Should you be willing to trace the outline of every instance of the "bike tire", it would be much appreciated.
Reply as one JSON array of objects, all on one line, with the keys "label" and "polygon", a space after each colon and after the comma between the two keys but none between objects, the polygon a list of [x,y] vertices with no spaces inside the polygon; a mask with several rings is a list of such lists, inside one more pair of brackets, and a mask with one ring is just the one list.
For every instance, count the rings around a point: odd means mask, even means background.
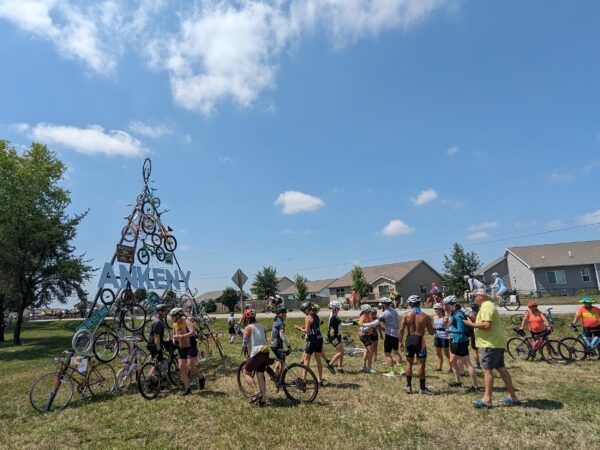
[{"label": "bike tire", "polygon": [[520,325],[524,316],[524,314],[515,314],[511,315],[511,322],[512,324],[517,326]]},{"label": "bike tire", "polygon": [[124,241],[128,242],[132,242],[134,241],[136,237],[137,231],[136,227],[132,225],[126,225],[122,230],[121,234]]},{"label": "bike tire", "polygon": [[93,352],[95,357],[101,362],[108,363],[114,360],[119,353],[120,348],[118,336],[112,331],[107,328],[95,336],[93,344]]},{"label": "bike tire", "polygon": [[512,303],[509,301],[504,301],[504,308],[509,311],[518,311],[521,305],[519,299],[518,299],[513,303]]},{"label": "bike tire", "polygon": [[156,247],[155,250],[155,255],[157,259],[157,260],[161,262],[165,260],[165,253],[162,247]]},{"label": "bike tire", "polygon": [[142,204],[141,208],[142,212],[145,216],[152,216],[156,213],[156,209],[154,205],[151,201],[147,200],[145,200]]},{"label": "bike tire", "polygon": [[142,229],[146,234],[151,235],[156,229],[156,222],[153,216],[145,216],[142,218],[141,225]]},{"label": "bike tire", "polygon": [[72,339],[72,348],[76,354],[84,354],[88,353],[91,349],[93,344],[93,335],[91,331],[87,329],[81,329],[75,333]]},{"label": "bike tire", "polygon": [[178,244],[176,238],[172,235],[168,235],[163,241],[165,249],[169,252],[173,253],[176,249]]},{"label": "bike tire", "polygon": [[246,380],[244,370],[245,362],[243,362],[238,368],[236,377],[238,386],[240,393],[246,398],[251,399],[255,396],[255,392],[253,392],[251,387]]},{"label": "bike tire", "polygon": [[137,255],[138,260],[142,265],[146,265],[149,263],[150,259],[150,255],[148,251],[145,247],[143,247],[138,250]]},{"label": "bike tire", "polygon": [[[137,381],[138,389],[143,398],[147,400],[153,400],[159,395],[161,387],[161,381],[162,377],[160,369],[153,361],[144,363],[137,373]],[[151,374],[154,369],[155,373]]]},{"label": "bike tire", "polygon": [[73,397],[73,384],[67,376],[62,375],[56,390],[55,387],[57,382],[58,372],[52,372],[43,375],[36,380],[31,387],[29,397],[30,403],[35,410],[41,413],[45,413],[65,408],[69,404]]},{"label": "bike tire", "polygon": [[[585,359],[586,355],[586,346],[580,339],[571,337],[567,337],[560,340],[562,345],[559,347],[559,351],[561,351],[561,356],[565,359],[569,361],[581,361]],[[564,353],[566,350],[567,354]]]},{"label": "bike tire", "polygon": [[178,365],[178,358],[173,357],[169,360],[168,371],[167,376],[172,386],[179,388],[183,386],[183,382],[181,378],[180,371]]},{"label": "bike tire", "polygon": [[342,308],[346,311],[350,310],[351,309],[351,305],[350,304],[345,302],[345,303],[342,304]]},{"label": "bike tire", "polygon": [[550,364],[554,364],[565,361],[560,352],[560,342],[557,340],[547,340],[540,349],[541,359]]},{"label": "bike tire", "polygon": [[114,392],[116,385],[116,377],[115,372],[112,366],[108,364],[103,363],[95,365],[89,370],[86,378],[87,388],[92,396],[107,395]]},{"label": "bike tire", "polygon": [[220,340],[217,335],[213,332],[211,334],[212,338],[215,343],[215,347],[216,346],[221,357],[221,358],[225,358],[225,354],[221,343]]},{"label": "bike tire", "polygon": [[127,288],[122,291],[120,296],[121,300],[124,304],[130,304],[133,302],[134,298],[133,290],[129,288]]},{"label": "bike tire", "polygon": [[115,299],[115,294],[112,290],[108,288],[104,288],[101,292],[100,297],[101,303],[107,306],[111,306],[114,303]]},{"label": "bike tire", "polygon": [[136,303],[132,303],[124,308],[123,325],[128,331],[133,332],[138,332],[142,330],[147,320],[147,312],[143,307]]},{"label": "bike tire", "polygon": [[152,233],[150,236],[152,244],[157,247],[159,247],[162,245],[163,241],[160,235],[155,233]]},{"label": "bike tire", "polygon": [[[317,377],[313,371],[306,365],[299,363],[293,363],[286,367],[282,376],[284,393],[288,399],[300,403],[310,403],[314,401],[318,394],[319,388]],[[306,377],[304,377],[304,372],[306,372]]]},{"label": "bike tire", "polygon": [[122,368],[117,372],[116,377],[117,389],[122,392],[126,392],[130,388],[132,380],[127,368]]},{"label": "bike tire", "polygon": [[528,360],[530,357],[530,349],[529,344],[525,338],[514,337],[509,340],[506,345],[507,351],[512,358],[516,360]]}]

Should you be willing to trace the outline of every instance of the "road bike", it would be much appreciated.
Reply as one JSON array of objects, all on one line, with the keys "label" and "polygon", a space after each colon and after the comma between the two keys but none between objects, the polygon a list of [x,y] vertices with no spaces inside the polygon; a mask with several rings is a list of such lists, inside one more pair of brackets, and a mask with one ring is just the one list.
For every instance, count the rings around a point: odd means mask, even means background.
[{"label": "road bike", "polygon": [[169,387],[181,388],[182,383],[178,366],[178,360],[175,354],[176,346],[169,342],[163,342],[163,348],[168,351],[168,356],[161,361],[156,358],[143,364],[137,373],[137,383],[139,392],[145,399],[150,400],[154,399],[159,395],[162,388]]},{"label": "road bike", "polygon": [[[153,255],[161,262],[165,260],[165,253],[162,247],[158,245],[152,244],[151,245],[146,243],[145,237],[142,241],[142,246],[137,252],[137,257],[139,262],[143,265],[147,265],[150,260],[150,256]],[[151,236],[156,236],[155,234]]]},{"label": "road bike", "polygon": [[80,396],[88,394],[95,396],[112,393],[116,385],[116,376],[113,368],[107,364],[94,364],[89,357],[85,356],[73,359],[74,351],[68,350],[63,353],[65,354],[55,358],[57,365],[57,370],[43,375],[35,381],[30,390],[30,402],[34,409],[42,413],[65,408],[72,400],[75,386]]},{"label": "road bike", "polygon": [[182,303],[184,311],[188,317],[192,319],[195,325],[198,334],[197,338],[204,348],[204,349],[200,351],[205,351],[206,356],[212,356],[211,341],[212,341],[217,349],[221,357],[225,357],[224,351],[220,339],[222,333],[213,331],[209,325],[215,320],[207,314],[205,310],[205,303],[203,302],[197,303],[194,297],[188,294],[184,294],[182,297]]},{"label": "road bike", "polygon": [[350,347],[344,349],[344,354],[352,357],[356,356],[363,357],[366,352],[366,348],[356,347]]},{"label": "road bike", "polygon": [[[283,390],[286,397],[290,400],[300,403],[310,403],[314,401],[318,395],[319,387],[317,378],[314,372],[307,366],[301,363],[293,363],[288,365],[285,360],[292,350],[283,351],[279,350],[280,369],[278,374],[271,367],[276,360],[271,358],[265,372],[274,385],[276,391]],[[244,362],[239,367],[237,371],[237,383],[241,393],[245,398],[252,399],[256,394],[252,387],[248,382],[245,375],[244,367],[246,363]],[[252,377],[255,378],[255,373],[252,373]]]},{"label": "road bike", "polygon": [[497,301],[496,295],[492,289],[491,295],[492,299],[498,302],[498,306],[503,306],[506,310],[513,311],[518,311],[521,305],[519,296],[517,291],[515,290],[506,291],[506,292],[502,294],[502,300]]},{"label": "road bike", "polygon": [[520,360],[535,360],[538,350],[542,360],[548,363],[555,363],[565,361],[560,351],[561,343],[556,340],[550,340],[546,337],[552,332],[549,329],[540,335],[527,338],[524,331],[516,327],[512,328],[520,337],[511,338],[506,344],[506,348],[509,354],[513,359]]},{"label": "road bike", "polygon": [[[546,312],[542,312],[548,321],[549,324],[553,326],[564,326],[564,320],[559,317],[553,316],[551,312],[553,308],[549,308]],[[515,325],[520,325],[522,321],[525,314],[515,314],[511,316],[511,322]]]},{"label": "road bike", "polygon": [[578,333],[577,337],[566,337],[561,340],[561,348],[562,356],[569,361],[581,361],[587,358],[590,358],[598,356],[600,360],[600,337],[593,338],[591,342],[584,330],[580,334],[579,329],[576,325],[571,325],[577,334]]}]

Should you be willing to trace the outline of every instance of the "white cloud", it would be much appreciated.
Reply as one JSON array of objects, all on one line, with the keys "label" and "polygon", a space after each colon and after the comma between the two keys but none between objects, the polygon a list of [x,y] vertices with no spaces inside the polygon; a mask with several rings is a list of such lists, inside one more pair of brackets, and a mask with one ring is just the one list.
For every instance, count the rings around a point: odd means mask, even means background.
[{"label": "white cloud", "polygon": [[472,240],[479,240],[484,239],[490,237],[490,235],[488,232],[484,231],[476,231],[469,234],[468,233],[467,239]]},{"label": "white cloud", "polygon": [[171,134],[172,130],[170,128],[163,125],[157,125],[153,126],[139,121],[132,121],[129,125],[129,129],[133,132],[142,136],[155,139]]},{"label": "white cloud", "polygon": [[233,159],[228,155],[220,155],[219,157],[219,161],[223,163],[232,163],[233,161]]},{"label": "white cloud", "polygon": [[456,155],[459,151],[459,147],[455,145],[447,149],[446,153],[448,156],[452,156]]},{"label": "white cloud", "polygon": [[402,235],[411,233],[416,230],[405,223],[405,222],[399,219],[394,219],[389,222],[382,230],[382,234],[386,236],[391,236]]},{"label": "white cloud", "polygon": [[88,126],[88,128],[79,128],[71,126],[59,126],[45,123],[41,123],[34,126],[23,128],[31,139],[50,145],[56,145],[85,154],[103,154],[109,156],[124,156],[133,157],[141,155],[146,152],[141,142],[124,131],[118,130],[105,131],[101,126],[95,125]]},{"label": "white cloud", "polygon": [[589,225],[596,224],[600,223],[600,209],[594,212],[588,213],[587,213],[577,217],[576,219],[576,223],[580,225]]},{"label": "white cloud", "polygon": [[479,224],[470,226],[468,231],[476,231],[494,228],[498,227],[499,224],[496,222],[484,222]]},{"label": "white cloud", "polygon": [[550,173],[546,180],[551,183],[556,184],[572,182],[583,176],[587,175],[593,171],[597,166],[600,166],[600,162],[596,161],[592,161],[580,167],[570,170],[566,171],[562,170],[556,170]]},{"label": "white cloud", "polygon": [[468,202],[463,200],[459,200],[443,199],[445,200],[441,200],[441,204],[455,210],[458,210],[464,207],[468,204]]},{"label": "white cloud", "polygon": [[282,214],[296,214],[298,213],[314,211],[324,206],[325,204],[322,199],[297,191],[287,191],[280,194],[276,200],[274,205],[282,206]]},{"label": "white cloud", "polygon": [[411,199],[412,203],[416,206],[420,206],[428,203],[436,199],[438,196],[437,192],[431,188],[427,188],[419,193],[417,196]]}]

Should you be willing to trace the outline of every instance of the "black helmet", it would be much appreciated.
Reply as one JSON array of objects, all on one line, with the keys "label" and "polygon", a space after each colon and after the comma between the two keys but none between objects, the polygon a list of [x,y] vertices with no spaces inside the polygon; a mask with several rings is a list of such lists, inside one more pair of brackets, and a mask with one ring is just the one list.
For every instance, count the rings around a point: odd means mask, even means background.
[{"label": "black helmet", "polygon": [[169,309],[169,305],[165,304],[159,304],[156,306],[156,310],[159,311],[165,311]]},{"label": "black helmet", "polygon": [[310,302],[305,302],[300,305],[300,309],[301,311],[305,311],[307,309],[312,308],[312,306]]},{"label": "black helmet", "polygon": [[280,308],[278,308],[274,311],[276,315],[279,314],[286,313],[287,315],[287,309],[282,307]]}]

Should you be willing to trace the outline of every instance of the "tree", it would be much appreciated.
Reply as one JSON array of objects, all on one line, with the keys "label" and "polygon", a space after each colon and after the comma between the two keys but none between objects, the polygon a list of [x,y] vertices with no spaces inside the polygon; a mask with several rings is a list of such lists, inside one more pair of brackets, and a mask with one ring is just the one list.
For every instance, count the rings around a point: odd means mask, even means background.
[{"label": "tree", "polygon": [[259,299],[266,299],[270,296],[274,296],[277,292],[278,288],[278,284],[277,273],[275,268],[271,266],[267,266],[257,273],[254,281],[252,286],[256,294]]},{"label": "tree", "polygon": [[77,256],[71,242],[76,237],[76,229],[88,212],[69,216],[66,211],[71,202],[70,193],[59,185],[65,171],[65,165],[44,145],[33,143],[30,148],[20,155],[4,141],[0,142],[0,239],[3,245],[0,260],[1,285],[14,290],[13,306],[17,313],[17,320],[14,331],[14,344],[21,345],[20,337],[24,311],[28,308],[38,308],[55,301],[63,303],[75,294],[82,302],[87,296],[82,284],[88,281],[93,271],[81,254]]},{"label": "tree", "polygon": [[226,306],[230,312],[234,312],[235,308],[239,301],[239,297],[238,293],[235,289],[231,287],[226,287],[223,291],[220,299],[222,304]]},{"label": "tree", "polygon": [[215,301],[212,299],[208,299],[205,304],[205,312],[208,313],[214,313],[217,309],[217,307]]},{"label": "tree", "polygon": [[464,276],[470,274],[475,273],[481,265],[479,258],[475,252],[465,252],[462,246],[458,243],[454,243],[451,256],[444,255],[445,284],[447,292],[460,296],[464,291],[469,289],[468,283],[464,282]]},{"label": "tree", "polygon": [[296,291],[297,300],[302,303],[307,299],[308,293],[307,278],[299,274],[297,274],[294,279]]},{"label": "tree", "polygon": [[365,279],[363,271],[361,267],[356,264],[352,270],[352,287],[356,292],[359,298],[359,299],[363,299],[369,294],[369,290],[370,286]]}]

